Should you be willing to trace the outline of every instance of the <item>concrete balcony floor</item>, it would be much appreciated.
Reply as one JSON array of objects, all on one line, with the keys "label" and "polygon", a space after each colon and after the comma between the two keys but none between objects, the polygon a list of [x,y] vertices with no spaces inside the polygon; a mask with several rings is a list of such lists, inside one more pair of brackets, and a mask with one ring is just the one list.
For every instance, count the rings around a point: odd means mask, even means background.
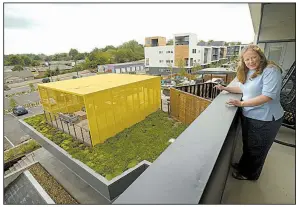
[{"label": "concrete balcony floor", "polygon": [[[251,181],[242,181],[234,179],[231,175],[233,169],[230,170],[222,201],[223,204],[295,204],[295,148],[290,147],[278,144],[274,142],[267,157],[259,180],[255,182]],[[292,144],[295,144],[295,131],[285,127],[281,127],[276,139]],[[234,161],[238,161],[241,155],[242,149],[241,140],[238,140],[237,146],[234,153]]]}]

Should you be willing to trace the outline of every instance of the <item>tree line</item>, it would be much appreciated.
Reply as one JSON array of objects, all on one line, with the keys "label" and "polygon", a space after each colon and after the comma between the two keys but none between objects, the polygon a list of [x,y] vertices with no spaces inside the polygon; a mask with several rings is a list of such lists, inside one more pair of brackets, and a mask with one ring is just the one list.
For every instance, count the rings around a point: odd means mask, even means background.
[{"label": "tree line", "polygon": [[121,45],[117,47],[110,45],[103,48],[94,48],[91,52],[87,52],[81,53],[76,49],[71,48],[68,53],[57,53],[53,55],[35,54],[16,54],[4,55],[4,66],[17,66],[14,70],[20,70],[24,67],[41,66],[43,62],[60,61],[69,61],[71,60],[76,62],[79,60],[85,60],[85,63],[75,66],[86,69],[91,68],[95,68],[99,65],[109,64],[116,63],[121,63],[140,60],[144,58],[144,47],[135,40],[130,41],[126,42]]}]

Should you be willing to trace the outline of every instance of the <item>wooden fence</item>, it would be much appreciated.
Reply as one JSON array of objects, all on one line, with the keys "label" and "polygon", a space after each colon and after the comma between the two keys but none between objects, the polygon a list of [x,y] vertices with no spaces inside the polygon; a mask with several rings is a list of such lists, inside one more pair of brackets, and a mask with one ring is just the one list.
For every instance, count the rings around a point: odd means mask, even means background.
[{"label": "wooden fence", "polygon": [[213,87],[217,84],[215,83],[199,83],[195,85],[184,86],[180,86],[176,87],[176,89],[192,94],[196,96],[198,96],[207,99],[212,100],[221,92],[217,89]]},{"label": "wooden fence", "polygon": [[170,95],[170,113],[172,117],[186,124],[191,124],[206,108],[210,105],[211,101],[201,97],[173,88],[171,88]]}]

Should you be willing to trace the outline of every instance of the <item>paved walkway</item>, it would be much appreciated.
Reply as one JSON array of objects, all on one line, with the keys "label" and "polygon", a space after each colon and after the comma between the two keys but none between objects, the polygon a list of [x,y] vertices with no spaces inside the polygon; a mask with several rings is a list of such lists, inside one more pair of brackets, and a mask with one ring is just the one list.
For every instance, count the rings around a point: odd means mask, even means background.
[{"label": "paved walkway", "polygon": [[35,151],[35,159],[39,161],[39,162],[67,191],[67,192],[81,204],[98,204],[102,205],[111,204],[106,201],[101,199],[98,192],[96,191],[79,177],[56,158],[50,153],[43,148],[41,148]]}]

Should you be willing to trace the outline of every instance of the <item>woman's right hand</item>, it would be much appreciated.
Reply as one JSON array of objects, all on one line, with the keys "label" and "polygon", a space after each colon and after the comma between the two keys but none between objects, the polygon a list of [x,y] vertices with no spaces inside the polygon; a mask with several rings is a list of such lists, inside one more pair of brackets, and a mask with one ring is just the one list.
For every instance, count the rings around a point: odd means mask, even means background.
[{"label": "woman's right hand", "polygon": [[216,88],[219,90],[225,90],[225,88],[227,88],[222,85],[219,84],[213,87]]}]

